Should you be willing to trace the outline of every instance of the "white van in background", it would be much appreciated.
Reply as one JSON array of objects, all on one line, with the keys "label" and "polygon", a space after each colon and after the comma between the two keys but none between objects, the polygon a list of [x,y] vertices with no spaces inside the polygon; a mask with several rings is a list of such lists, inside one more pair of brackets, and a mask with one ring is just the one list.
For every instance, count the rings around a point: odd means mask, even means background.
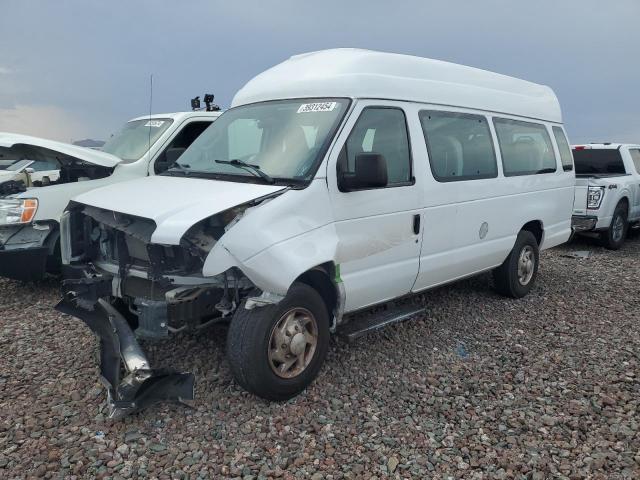
[{"label": "white van in background", "polygon": [[192,111],[145,116],[130,120],[98,150],[29,136],[0,132],[0,148],[7,156],[35,159],[19,161],[0,172],[0,186],[21,187],[0,196],[0,276],[21,280],[37,280],[43,278],[46,272],[57,273],[60,265],[59,240],[59,219],[70,200],[74,196],[101,186],[156,174],[166,170],[191,143],[220,115],[220,111]]},{"label": "white van in background", "polygon": [[[528,294],[536,280],[540,251],[566,242],[570,236],[575,178],[571,154],[563,128],[559,103],[550,88],[493,73],[435,60],[362,50],[338,49],[295,56],[255,77],[238,92],[231,107],[187,149],[173,168],[160,175],[98,189],[75,198],[62,219],[65,296],[58,309],[83,320],[102,338],[102,376],[108,381],[111,417],[123,416],[155,400],[193,398],[194,376],[188,373],[154,372],[135,338],[164,338],[178,331],[197,330],[212,323],[230,320],[227,343],[229,363],[236,380],[247,390],[267,399],[282,400],[296,395],[314,380],[326,356],[330,332],[337,331],[352,340],[369,330],[410,317],[424,309],[415,293],[492,269],[497,291],[515,298]],[[120,379],[121,360],[126,376]]]}]

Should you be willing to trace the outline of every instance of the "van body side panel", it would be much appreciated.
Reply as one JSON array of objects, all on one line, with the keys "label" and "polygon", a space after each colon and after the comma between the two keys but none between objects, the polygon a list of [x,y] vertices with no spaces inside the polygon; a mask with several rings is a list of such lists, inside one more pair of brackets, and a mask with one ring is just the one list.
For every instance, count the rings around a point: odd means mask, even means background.
[{"label": "van body side panel", "polygon": [[[491,129],[498,166],[498,176],[494,178],[441,182],[436,181],[432,175],[426,180],[424,209],[425,227],[420,262],[420,269],[413,291],[419,291],[442,284],[499,266],[509,254],[523,225],[531,221],[540,221],[543,228],[543,242],[540,249],[553,247],[567,241],[571,233],[571,217],[575,178],[572,172],[564,172],[558,157],[557,171],[553,173],[504,177],[500,150],[492,125]],[[449,111],[470,111],[459,109],[445,109]]]}]

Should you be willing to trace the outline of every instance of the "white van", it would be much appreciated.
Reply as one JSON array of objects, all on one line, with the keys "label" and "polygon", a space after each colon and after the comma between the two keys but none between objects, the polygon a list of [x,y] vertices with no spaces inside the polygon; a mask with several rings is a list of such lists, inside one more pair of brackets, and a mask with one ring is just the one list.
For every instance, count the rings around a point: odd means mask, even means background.
[{"label": "white van", "polygon": [[[101,337],[103,377],[108,381],[112,417],[124,415],[158,399],[192,399],[194,376],[153,372],[136,338],[164,338],[178,331],[199,329],[211,323],[230,320],[227,344],[230,368],[241,387],[272,401],[291,398],[312,382],[322,366],[332,331],[351,337],[421,312],[422,308],[411,294],[492,269],[498,291],[514,298],[525,296],[535,283],[540,250],[566,242],[570,235],[575,177],[558,102],[550,88],[481,70],[423,58],[361,50],[337,49],[295,56],[255,77],[236,94],[232,107],[187,149],[175,167],[157,176],[98,189],[75,198],[63,218],[63,259],[66,263],[65,296],[58,309],[83,320]],[[120,379],[121,360],[127,376]]]},{"label": "white van", "polygon": [[[59,243],[59,218],[72,197],[101,186],[157,174],[167,169],[177,158],[222,112],[216,111],[192,111],[153,115],[131,119],[106,142],[101,151],[36,137],[0,132],[0,150],[17,158],[33,158],[37,160],[21,160],[0,173],[0,276],[21,280],[41,280],[47,272],[56,274],[60,266]],[[10,187],[8,194],[3,195],[3,185]]]}]

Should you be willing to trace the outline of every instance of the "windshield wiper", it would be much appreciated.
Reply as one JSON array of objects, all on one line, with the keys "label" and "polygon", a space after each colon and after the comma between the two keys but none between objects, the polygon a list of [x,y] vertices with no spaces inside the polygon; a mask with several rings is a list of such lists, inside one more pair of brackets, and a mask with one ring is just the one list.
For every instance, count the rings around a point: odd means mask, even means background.
[{"label": "windshield wiper", "polygon": [[261,169],[258,165],[250,164],[238,159],[233,159],[231,160],[215,160],[215,163],[221,164],[225,164],[234,166],[238,168],[247,169],[259,176],[266,182],[270,184],[274,184],[276,180],[263,171]]}]

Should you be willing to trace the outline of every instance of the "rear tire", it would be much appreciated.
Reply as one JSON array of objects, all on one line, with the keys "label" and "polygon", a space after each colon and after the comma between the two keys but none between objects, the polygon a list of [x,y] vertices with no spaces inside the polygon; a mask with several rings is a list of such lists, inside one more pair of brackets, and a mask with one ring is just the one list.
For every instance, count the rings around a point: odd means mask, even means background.
[{"label": "rear tire", "polygon": [[606,231],[601,234],[601,240],[606,249],[617,250],[621,248],[625,241],[628,229],[628,207],[621,201],[615,208],[610,227]]},{"label": "rear tire", "polygon": [[243,302],[236,311],[230,325],[227,340],[227,355],[234,378],[246,390],[268,400],[280,401],[289,399],[298,394],[311,384],[318,374],[326,356],[329,342],[329,320],[326,306],[318,292],[307,284],[294,283],[285,298],[277,304],[246,309]]},{"label": "rear tire", "polygon": [[500,294],[514,298],[521,298],[528,294],[534,285],[537,275],[539,260],[539,249],[537,241],[534,235],[530,231],[522,230],[518,235],[514,246],[508,257],[501,266],[493,270],[493,276],[496,289]]}]

